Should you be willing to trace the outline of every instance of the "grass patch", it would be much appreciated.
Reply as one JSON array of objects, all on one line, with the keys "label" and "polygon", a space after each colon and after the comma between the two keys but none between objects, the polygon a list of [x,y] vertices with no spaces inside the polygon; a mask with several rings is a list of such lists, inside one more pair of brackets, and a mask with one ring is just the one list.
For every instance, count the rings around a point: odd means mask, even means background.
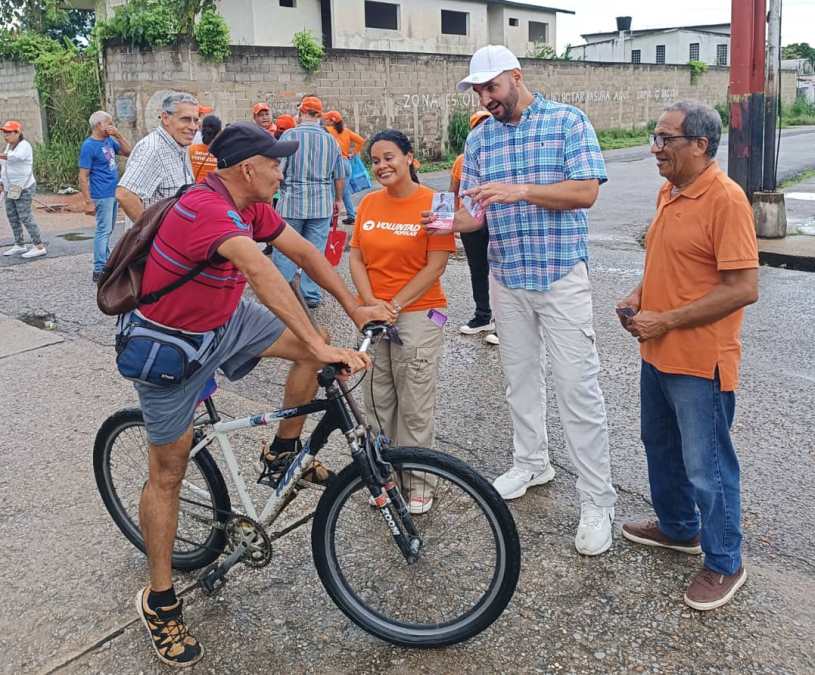
[{"label": "grass patch", "polygon": [[815,169],[808,169],[794,175],[786,179],[779,184],[777,188],[779,191],[815,177]]},{"label": "grass patch", "polygon": [[798,97],[795,102],[789,105],[781,105],[781,127],[788,127],[806,125],[815,125],[815,104],[808,103],[803,97]]}]

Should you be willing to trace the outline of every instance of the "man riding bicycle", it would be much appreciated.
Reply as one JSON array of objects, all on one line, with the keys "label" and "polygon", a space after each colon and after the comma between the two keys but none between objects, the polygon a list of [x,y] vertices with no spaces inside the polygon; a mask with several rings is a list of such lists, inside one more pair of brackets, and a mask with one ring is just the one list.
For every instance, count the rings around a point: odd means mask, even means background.
[{"label": "man riding bicycle", "polygon": [[[345,363],[352,372],[370,366],[368,355],[330,345],[311,324],[305,310],[272,262],[259,249],[256,242],[270,242],[335,298],[358,327],[374,320],[396,320],[386,307],[360,306],[326,258],[281,219],[269,205],[282,177],[278,163],[297,149],[297,142],[279,142],[264,130],[245,122],[229,125],[210,145],[210,152],[217,158],[218,171],[210,175],[202,186],[189,189],[167,213],[152,244],[143,279],[142,295],[165,287],[205,260],[210,265],[186,284],[124,317],[120,330],[125,335],[135,327],[157,331],[191,342],[205,352],[196,359],[199,365],[180,382],[165,386],[135,381],[149,441],[149,476],[141,497],[139,519],[146,546],[150,570],[150,584],[138,592],[136,605],[161,662],[184,668],[203,658],[203,647],[189,632],[182,618],[182,601],[176,598],[171,576],[171,558],[177,525],[179,491],[187,466],[192,439],[192,421],[202,390],[217,368],[233,381],[249,373],[262,357],[279,357],[294,362],[286,382],[283,405],[288,408],[312,400],[317,388],[316,373],[325,363]],[[269,470],[278,470],[301,449],[299,439],[305,417],[281,420],[274,441],[262,457]],[[261,304],[241,297],[247,280]],[[310,479],[323,481],[330,472],[318,465]]]}]

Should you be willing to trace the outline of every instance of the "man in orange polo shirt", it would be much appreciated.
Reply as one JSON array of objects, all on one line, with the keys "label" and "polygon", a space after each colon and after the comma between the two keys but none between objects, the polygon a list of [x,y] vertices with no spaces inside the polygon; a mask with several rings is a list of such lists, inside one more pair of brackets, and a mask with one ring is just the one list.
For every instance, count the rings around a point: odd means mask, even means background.
[{"label": "man in orange polo shirt", "polygon": [[739,464],[729,431],[733,420],[741,347],[739,338],[744,309],[758,298],[758,257],[752,209],[742,189],[719,168],[714,159],[722,131],[719,113],[704,104],[682,101],[667,108],[657,123],[651,145],[661,175],[667,179],[659,193],[656,215],[646,235],[646,259],[642,283],[616,306],[622,325],[641,342],[641,433],[646,452],[652,500],[657,520],[624,524],[623,537],[640,544],[673,549],[690,554],[705,553],[703,569],[692,578],[684,597],[685,603],[697,610],[710,610],[728,603],[747,578],[741,557],[740,490]]}]

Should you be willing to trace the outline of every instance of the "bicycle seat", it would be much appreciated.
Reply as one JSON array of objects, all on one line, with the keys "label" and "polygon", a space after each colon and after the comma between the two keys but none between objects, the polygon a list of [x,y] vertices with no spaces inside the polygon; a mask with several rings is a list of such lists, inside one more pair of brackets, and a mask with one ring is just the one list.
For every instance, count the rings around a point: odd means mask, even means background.
[{"label": "bicycle seat", "polygon": [[199,396],[197,403],[200,403],[211,397],[214,394],[218,387],[217,383],[213,375],[206,383],[203,388]]}]

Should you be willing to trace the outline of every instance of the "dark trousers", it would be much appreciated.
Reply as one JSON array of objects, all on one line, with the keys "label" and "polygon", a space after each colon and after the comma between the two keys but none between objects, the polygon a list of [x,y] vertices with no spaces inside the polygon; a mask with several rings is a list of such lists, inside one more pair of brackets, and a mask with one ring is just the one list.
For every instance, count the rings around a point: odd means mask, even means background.
[{"label": "dark trousers", "polygon": [[475,317],[480,320],[489,321],[492,316],[489,295],[489,267],[487,257],[487,251],[489,239],[488,229],[485,227],[470,233],[462,233],[461,238],[465,251],[470,271],[473,298],[476,306]]}]

